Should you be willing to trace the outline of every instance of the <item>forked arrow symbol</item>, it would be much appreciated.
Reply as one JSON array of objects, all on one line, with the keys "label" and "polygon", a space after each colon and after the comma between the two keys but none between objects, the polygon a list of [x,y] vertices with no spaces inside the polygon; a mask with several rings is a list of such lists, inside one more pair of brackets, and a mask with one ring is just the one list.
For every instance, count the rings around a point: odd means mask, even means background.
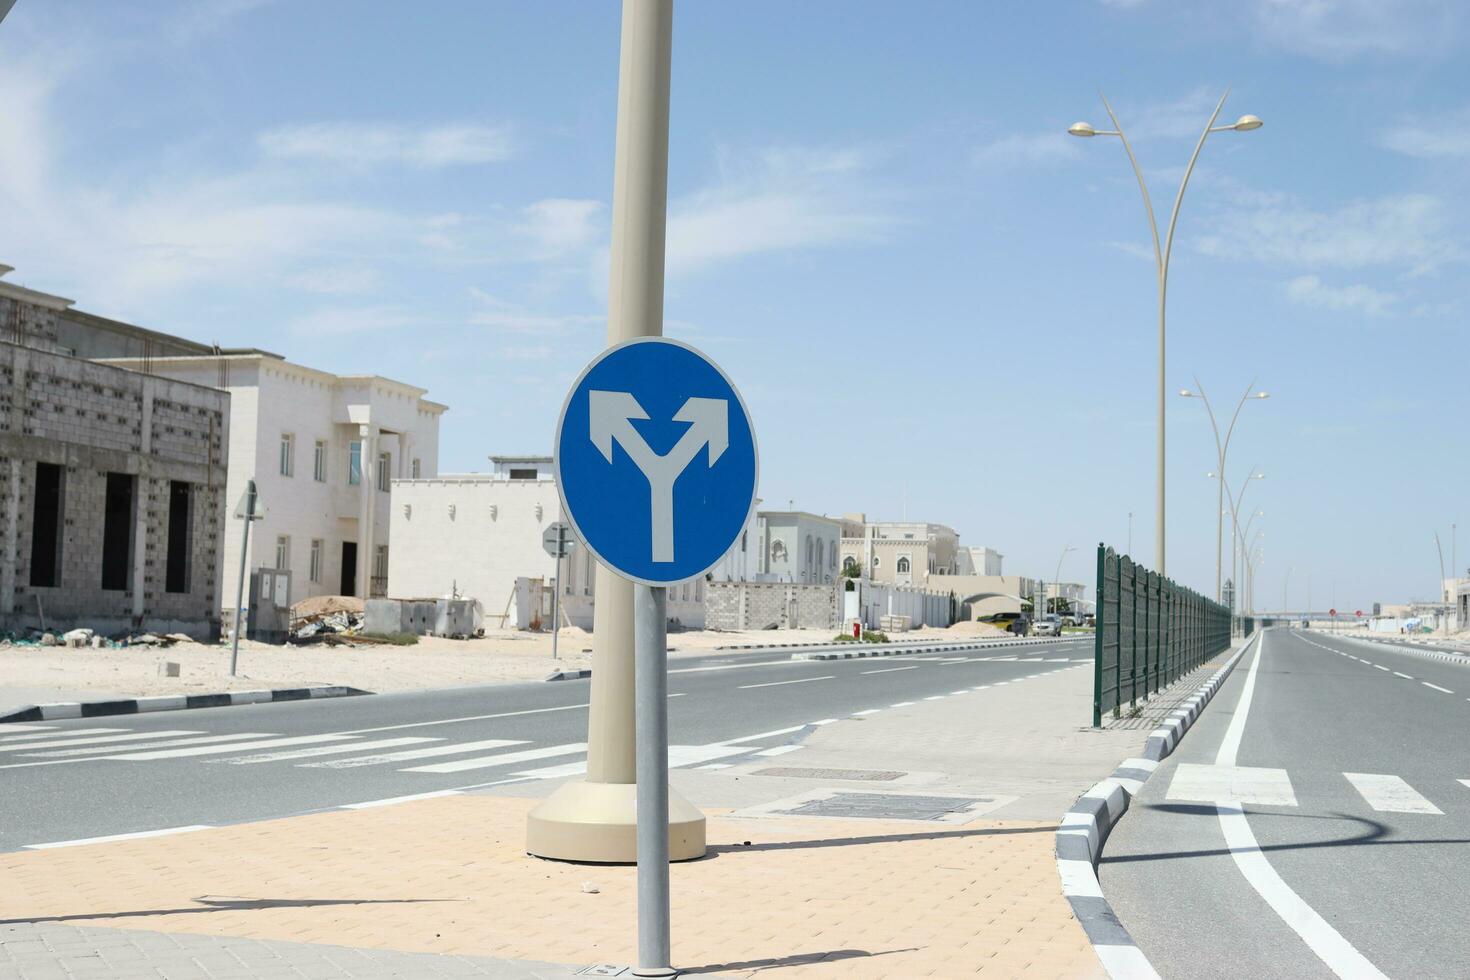
[{"label": "forked arrow symbol", "polygon": [[614,442],[619,443],[648,481],[650,494],[653,563],[674,562],[673,484],[693,461],[701,449],[708,445],[708,465],[712,467],[728,447],[728,402],[723,399],[690,397],[672,419],[690,424],[675,446],[665,455],[655,454],[632,424],[632,420],[646,420],[650,417],[630,392],[589,390],[589,434],[592,442],[607,461],[612,463]]}]

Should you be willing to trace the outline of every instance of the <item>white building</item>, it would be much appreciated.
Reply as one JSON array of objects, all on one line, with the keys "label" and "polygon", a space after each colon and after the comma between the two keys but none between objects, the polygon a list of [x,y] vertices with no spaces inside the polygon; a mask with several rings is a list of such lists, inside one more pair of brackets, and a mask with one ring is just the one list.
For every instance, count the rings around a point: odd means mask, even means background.
[{"label": "white building", "polygon": [[[542,537],[549,524],[564,521],[550,456],[493,456],[491,473],[447,474],[432,478],[394,480],[391,522],[394,547],[389,557],[388,574],[394,598],[442,596],[454,589],[483,603],[487,626],[517,626],[517,580],[540,581],[548,606],[537,616],[549,625],[549,591],[555,582],[567,622],[591,630],[595,585],[594,562],[586,548],[577,546],[563,562],[559,584],[555,560],[544,551]],[[705,582],[701,579],[668,588],[668,616],[689,627],[703,627]]]},{"label": "white building", "polygon": [[[395,478],[432,477],[437,473],[439,421],[447,406],[424,399],[427,390],[378,376],[340,376],[298,365],[263,350],[219,355],[113,359],[103,361],[160,376],[220,388],[231,393],[226,497],[232,513],[253,478],[265,516],[252,524],[247,569],[276,568],[291,570],[291,602],[315,595],[387,595],[390,564],[390,495]],[[222,568],[221,604],[228,611],[235,603],[243,522],[231,516],[226,522]]]},{"label": "white building", "polygon": [[982,546],[961,547],[956,554],[958,574],[967,575],[1001,576],[1004,556],[996,550]]},{"label": "white building", "polygon": [[827,584],[834,582],[838,575],[841,529],[840,521],[801,511],[762,511],[757,516],[758,540],[758,558],[751,581]]},{"label": "white building", "polygon": [[875,582],[923,586],[931,575],[959,575],[960,558],[959,533],[949,526],[925,522],[868,522],[864,514],[845,514],[841,521],[841,565],[849,569],[867,569],[867,576]]}]

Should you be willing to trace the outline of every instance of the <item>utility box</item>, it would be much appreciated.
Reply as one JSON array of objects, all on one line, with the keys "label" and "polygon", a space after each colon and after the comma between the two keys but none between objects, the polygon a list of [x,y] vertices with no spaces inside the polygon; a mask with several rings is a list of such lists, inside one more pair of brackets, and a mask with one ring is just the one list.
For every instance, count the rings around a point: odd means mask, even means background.
[{"label": "utility box", "polygon": [[432,599],[367,599],[365,605],[363,632],[378,634],[398,634],[431,635],[435,630],[437,615],[437,601]]},{"label": "utility box", "polygon": [[476,635],[483,625],[483,614],[481,605],[477,599],[447,598],[436,599],[433,635],[454,638],[465,638]]},{"label": "utility box", "polygon": [[283,644],[289,638],[290,616],[291,572],[286,570],[268,569],[257,569],[250,573],[248,615],[245,635],[247,639],[268,643]]}]

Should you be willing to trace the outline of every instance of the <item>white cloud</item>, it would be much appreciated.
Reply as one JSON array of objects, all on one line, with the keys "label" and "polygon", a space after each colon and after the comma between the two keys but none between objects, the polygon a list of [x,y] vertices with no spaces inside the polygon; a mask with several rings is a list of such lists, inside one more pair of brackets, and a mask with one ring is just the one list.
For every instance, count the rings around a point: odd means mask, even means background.
[{"label": "white cloud", "polygon": [[321,309],[293,319],[288,324],[291,331],[300,335],[334,337],[388,331],[407,328],[421,328],[430,325],[423,316],[400,307],[382,306],[331,308]]},{"label": "white cloud", "polygon": [[1421,56],[1441,52],[1453,41],[1461,14],[1451,0],[1257,0],[1255,11],[1255,36],[1271,45],[1296,54],[1338,62],[1361,56]]},{"label": "white cloud", "polygon": [[1354,203],[1332,211],[1316,211],[1285,195],[1241,195],[1231,206],[1215,215],[1212,223],[1216,231],[1197,239],[1196,246],[1204,253],[1225,258],[1246,259],[1306,267],[1364,268],[1369,267],[1401,267],[1414,274],[1426,272],[1461,256],[1462,249],[1452,236],[1444,202],[1431,195],[1415,193],[1391,196]]},{"label": "white cloud", "polygon": [[1457,158],[1470,157],[1470,109],[1446,114],[1434,119],[1405,122],[1386,131],[1380,139],[1381,144],[1391,150],[1419,158]]},{"label": "white cloud", "polygon": [[542,249],[551,252],[560,252],[584,247],[590,244],[600,230],[600,217],[604,209],[603,202],[594,200],[554,198],[538,201],[524,208],[518,230]]},{"label": "white cloud", "polygon": [[189,0],[178,17],[166,26],[166,32],[175,43],[188,43],[218,32],[235,19],[277,2],[277,0]]},{"label": "white cloud", "polygon": [[1368,315],[1380,315],[1388,311],[1398,298],[1394,295],[1363,284],[1335,287],[1327,285],[1317,275],[1304,275],[1292,279],[1286,283],[1286,297],[1295,304],[1335,311],[1360,311]]},{"label": "white cloud", "polygon": [[605,323],[605,317],[597,315],[570,314],[560,315],[538,314],[525,311],[503,310],[479,312],[470,317],[470,323],[510,333],[559,334],[572,330]]},{"label": "white cloud", "polygon": [[1060,128],[1055,133],[1013,134],[974,149],[971,155],[972,161],[981,165],[1030,166],[1069,161],[1081,156],[1075,139]]},{"label": "white cloud", "polygon": [[337,266],[314,269],[287,277],[287,284],[311,292],[327,294],[346,294],[370,292],[377,288],[381,278],[376,270],[370,268]]},{"label": "white cloud", "polygon": [[[671,203],[667,235],[667,268],[673,276],[717,263],[766,252],[869,243],[880,240],[894,223],[883,194],[863,178],[868,165],[867,155],[856,149],[825,150],[792,147],[768,149],[746,157],[722,155],[720,180],[711,186],[681,198]],[[605,255],[593,266],[606,265]]]},{"label": "white cloud", "polygon": [[416,129],[395,124],[336,122],[281,127],[262,133],[258,138],[258,145],[267,156],[278,159],[314,161],[339,166],[362,168],[377,165],[396,165],[427,169],[503,161],[512,154],[513,142],[506,128],[463,123]]}]

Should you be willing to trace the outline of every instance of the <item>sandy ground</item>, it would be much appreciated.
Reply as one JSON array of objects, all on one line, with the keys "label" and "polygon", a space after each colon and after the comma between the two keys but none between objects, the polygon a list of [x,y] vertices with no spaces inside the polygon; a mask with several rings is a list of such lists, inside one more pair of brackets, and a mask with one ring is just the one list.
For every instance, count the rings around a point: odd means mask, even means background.
[{"label": "sandy ground", "polygon": [[[140,696],[327,685],[342,685],[379,692],[540,680],[556,669],[591,666],[591,634],[574,627],[561,631],[558,661],[551,658],[551,634],[490,630],[485,637],[464,641],[422,636],[416,645],[280,646],[241,641],[238,676],[229,677],[229,642],[213,645],[181,642],[167,648],[141,647],[96,650],[58,647],[0,647],[0,707],[19,701],[72,700],[93,691],[96,696]],[[832,630],[763,630],[742,632],[688,631],[669,634],[670,653],[675,658],[716,652],[720,647],[750,644],[817,643],[832,640]],[[955,628],[915,630],[902,635],[902,639],[988,635],[978,624],[961,624]],[[159,667],[162,662],[178,663],[180,677],[162,677]],[[731,656],[771,656],[747,651],[731,651]]]}]

